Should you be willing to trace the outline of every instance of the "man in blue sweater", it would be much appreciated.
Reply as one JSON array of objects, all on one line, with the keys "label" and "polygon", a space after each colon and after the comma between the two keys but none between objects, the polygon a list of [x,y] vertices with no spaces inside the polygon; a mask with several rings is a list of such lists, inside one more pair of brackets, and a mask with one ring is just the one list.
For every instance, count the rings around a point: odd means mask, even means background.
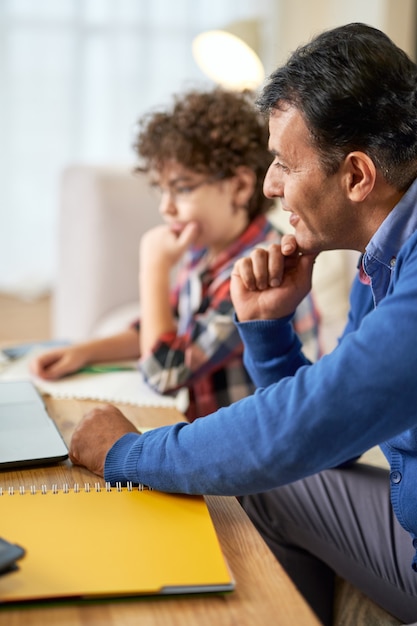
[{"label": "man in blue sweater", "polygon": [[[172,492],[237,495],[264,537],[324,624],[331,624],[334,571],[349,580],[402,621],[417,620],[417,383],[417,95],[417,66],[380,31],[361,24],[351,24],[326,32],[293,54],[285,65],[274,72],[260,97],[259,106],[270,117],[270,148],[273,158],[263,186],[267,196],[280,198],[295,232],[267,250],[259,249],[236,263],[231,286],[239,330],[245,344],[246,366],[258,388],[251,396],[191,424],[178,424],[142,434],[115,408],[108,406],[90,411],[74,434],[69,455],[73,462],[87,467],[112,482],[129,480]],[[354,249],[362,254],[359,273],[352,289],[350,319],[335,351],[310,365],[290,324],[294,310],[310,289],[315,256],[327,249]],[[391,471],[348,462],[379,443],[389,462]]]}]

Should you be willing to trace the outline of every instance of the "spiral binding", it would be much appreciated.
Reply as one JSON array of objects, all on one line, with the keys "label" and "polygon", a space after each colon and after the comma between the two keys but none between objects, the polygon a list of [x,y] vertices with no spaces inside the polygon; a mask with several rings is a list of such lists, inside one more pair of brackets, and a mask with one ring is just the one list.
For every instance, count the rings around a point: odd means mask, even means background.
[{"label": "spiral binding", "polygon": [[[0,487],[0,498],[4,495],[8,495],[12,496],[16,494],[23,495],[27,493],[31,495],[35,495],[38,493],[45,495],[49,492],[47,485],[43,484],[38,489],[34,484],[27,488],[23,485],[19,486],[18,490],[11,486],[7,488]],[[137,491],[152,490],[151,487],[140,484],[134,485],[129,480],[124,488],[121,482],[116,482],[115,487],[111,487],[111,483],[106,482],[104,488],[100,483],[96,482],[94,485],[94,491],[99,492],[103,491],[110,492],[114,490],[120,492],[125,489],[128,491]],[[51,494],[57,494],[60,490],[57,484],[52,484],[50,490]],[[70,488],[68,484],[64,483],[61,490],[62,493],[66,494],[70,492]],[[79,483],[74,483],[72,489],[74,493],[78,493],[81,491]],[[90,483],[84,483],[84,492],[90,492],[92,489]]]}]

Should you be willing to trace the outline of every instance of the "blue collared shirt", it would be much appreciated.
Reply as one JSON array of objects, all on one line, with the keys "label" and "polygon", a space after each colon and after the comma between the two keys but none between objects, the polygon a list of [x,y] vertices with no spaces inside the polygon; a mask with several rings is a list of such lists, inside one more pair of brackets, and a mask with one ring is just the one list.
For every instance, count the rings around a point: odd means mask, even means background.
[{"label": "blue collared shirt", "polygon": [[417,179],[383,222],[370,241],[362,258],[363,269],[370,278],[375,306],[385,297],[391,279],[392,271],[395,266],[397,254],[402,246],[417,229],[417,212],[411,209],[417,205]]}]

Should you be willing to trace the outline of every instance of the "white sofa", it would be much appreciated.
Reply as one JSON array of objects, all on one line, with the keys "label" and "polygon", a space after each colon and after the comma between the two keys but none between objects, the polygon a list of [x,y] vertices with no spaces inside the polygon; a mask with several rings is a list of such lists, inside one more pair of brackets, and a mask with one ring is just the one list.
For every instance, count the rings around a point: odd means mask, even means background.
[{"label": "white sofa", "polygon": [[137,314],[138,288],[138,242],[142,233],[160,221],[156,199],[150,190],[146,178],[142,175],[132,173],[132,168],[128,166],[91,166],[82,165],[69,167],[62,173],[60,189],[58,261],[56,283],[52,300],[52,335],[56,338],[74,341],[85,339],[94,335],[103,319],[112,313],[116,315],[115,321],[116,327],[126,320],[123,310],[130,305],[132,312],[128,318]]}]

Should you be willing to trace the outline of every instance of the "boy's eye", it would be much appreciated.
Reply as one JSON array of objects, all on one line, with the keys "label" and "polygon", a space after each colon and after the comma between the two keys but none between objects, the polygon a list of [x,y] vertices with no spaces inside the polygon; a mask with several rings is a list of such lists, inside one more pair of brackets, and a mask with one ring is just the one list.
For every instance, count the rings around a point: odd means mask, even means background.
[{"label": "boy's eye", "polygon": [[173,193],[176,195],[186,195],[192,192],[196,187],[197,186],[189,185],[185,185],[181,186],[178,186],[173,189]]}]

